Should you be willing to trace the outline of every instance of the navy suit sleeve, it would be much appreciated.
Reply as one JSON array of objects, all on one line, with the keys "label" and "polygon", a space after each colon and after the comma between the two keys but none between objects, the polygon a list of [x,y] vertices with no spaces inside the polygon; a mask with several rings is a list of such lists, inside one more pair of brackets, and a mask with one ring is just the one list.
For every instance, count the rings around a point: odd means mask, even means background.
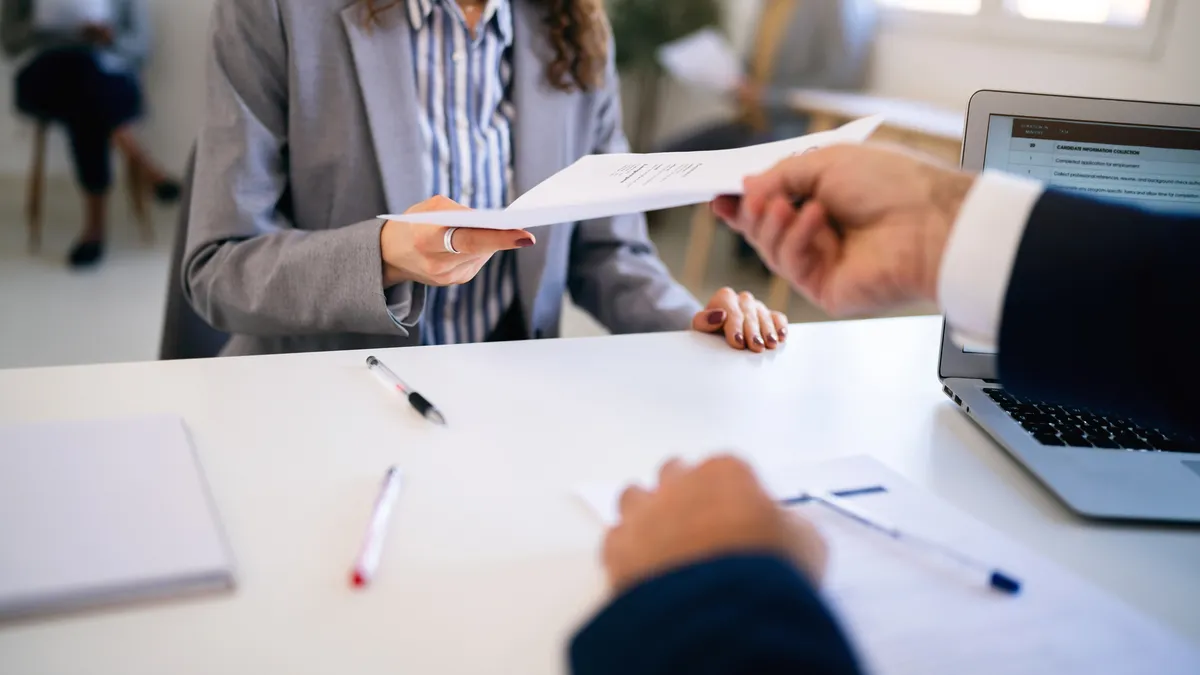
[{"label": "navy suit sleeve", "polygon": [[1001,321],[999,369],[1002,382],[1015,393],[1103,411],[1187,433],[1200,434],[1199,395],[1200,366],[1200,217],[1157,213],[1048,190],[1034,208],[1016,256]]},{"label": "navy suit sleeve", "polygon": [[645,582],[616,599],[574,638],[569,651],[573,675],[724,675],[751,674],[855,675],[860,672],[845,637],[808,582],[789,563],[771,556],[732,556],[692,565]]}]

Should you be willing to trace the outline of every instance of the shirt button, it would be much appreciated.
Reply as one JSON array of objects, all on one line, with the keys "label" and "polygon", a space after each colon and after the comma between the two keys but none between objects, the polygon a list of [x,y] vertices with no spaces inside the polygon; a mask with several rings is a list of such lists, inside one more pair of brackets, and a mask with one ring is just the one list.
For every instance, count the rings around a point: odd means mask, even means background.
[{"label": "shirt button", "polygon": [[459,51],[455,51],[452,55],[452,60],[456,62],[461,62],[465,56],[461,50]]}]

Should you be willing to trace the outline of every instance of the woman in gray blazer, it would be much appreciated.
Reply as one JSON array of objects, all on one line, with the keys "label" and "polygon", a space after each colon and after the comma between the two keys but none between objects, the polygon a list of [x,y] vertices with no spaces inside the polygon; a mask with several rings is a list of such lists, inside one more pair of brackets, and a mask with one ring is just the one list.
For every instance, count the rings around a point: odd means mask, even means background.
[{"label": "woman in gray blazer", "polygon": [[524,191],[589,153],[626,151],[612,48],[599,0],[215,0],[208,70],[208,102],[197,146],[183,275],[183,288],[196,311],[214,327],[234,334],[223,353],[242,354],[456,343],[558,336],[564,292],[615,333],[686,329],[723,334],[732,347],[760,352],[777,346],[786,338],[786,319],[748,295],[721,290],[705,309],[671,277],[649,241],[642,215],[560,224],[531,234],[379,222],[376,213],[504,206]]},{"label": "woman in gray blazer", "polygon": [[15,97],[17,110],[42,122],[60,122],[66,127],[79,182],[85,193],[85,226],[68,259],[74,267],[94,265],[103,257],[106,201],[111,182],[110,145],[116,144],[153,185],[155,196],[162,201],[175,201],[180,189],[149,157],[133,135],[130,123],[140,116],[142,105],[138,73],[149,50],[149,21],[142,0],[112,0],[109,18],[76,24],[66,17],[39,16],[37,0],[3,0],[0,10],[0,39],[7,56],[21,60],[15,86]]}]

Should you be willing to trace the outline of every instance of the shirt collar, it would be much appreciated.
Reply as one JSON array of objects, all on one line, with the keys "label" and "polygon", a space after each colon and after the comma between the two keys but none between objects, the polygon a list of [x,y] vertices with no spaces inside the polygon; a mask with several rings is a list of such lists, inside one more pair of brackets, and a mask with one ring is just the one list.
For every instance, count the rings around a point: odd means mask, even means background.
[{"label": "shirt collar", "polygon": [[[488,0],[481,22],[485,26],[493,25],[504,41],[505,46],[511,46],[513,39],[513,22],[511,6],[511,0]],[[455,0],[407,0],[408,16],[414,32],[422,30],[433,11],[436,3],[455,4]],[[456,6],[452,11],[458,11]]]}]

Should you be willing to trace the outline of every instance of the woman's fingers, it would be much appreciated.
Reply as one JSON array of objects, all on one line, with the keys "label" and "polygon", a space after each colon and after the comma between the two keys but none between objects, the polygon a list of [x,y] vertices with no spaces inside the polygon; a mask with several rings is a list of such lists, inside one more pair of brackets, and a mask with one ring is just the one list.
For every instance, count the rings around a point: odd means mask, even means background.
[{"label": "woman's fingers", "polygon": [[[490,255],[499,251],[523,248],[537,244],[533,234],[523,230],[495,230],[472,228],[456,228],[452,236],[452,246],[459,254],[469,256]],[[445,228],[439,236],[438,248],[445,252],[444,240]]]},{"label": "woman's fingers", "polygon": [[788,332],[788,318],[784,313],[777,311],[771,311],[771,319],[775,327],[778,338],[781,344],[786,341]]},{"label": "woman's fingers", "polygon": [[745,349],[747,345],[744,329],[744,316],[738,295],[731,289],[727,287],[720,290],[714,298],[714,302],[724,308],[727,314],[724,326],[725,337],[728,344],[735,349]]},{"label": "woman's fingers", "polygon": [[743,333],[746,346],[753,352],[760,353],[766,350],[766,343],[760,325],[758,308],[759,304],[752,294],[745,291],[738,295],[741,313],[743,314]]},{"label": "woman's fingers", "polygon": [[713,307],[711,302],[710,307],[699,312],[694,316],[692,329],[696,331],[704,333],[715,333],[722,330],[728,317],[727,311],[718,307]]},{"label": "woman's fingers", "polygon": [[762,332],[767,349],[776,349],[780,343],[780,339],[771,313],[763,303],[759,302],[757,309],[760,329]]}]

